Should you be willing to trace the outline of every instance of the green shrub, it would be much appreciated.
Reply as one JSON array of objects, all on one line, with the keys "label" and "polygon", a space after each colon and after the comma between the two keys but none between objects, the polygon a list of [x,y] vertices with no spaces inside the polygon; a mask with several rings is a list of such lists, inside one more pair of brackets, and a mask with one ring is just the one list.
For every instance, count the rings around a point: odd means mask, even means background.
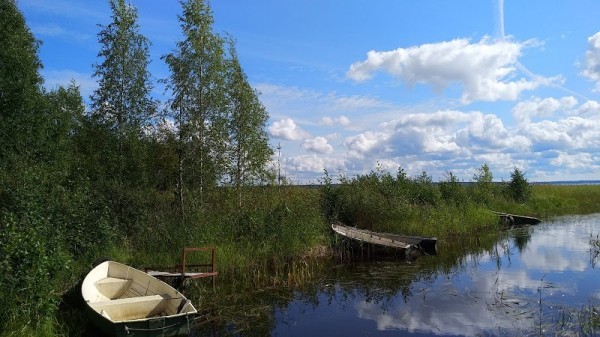
[{"label": "green shrub", "polygon": [[514,170],[511,174],[511,179],[508,183],[507,188],[507,192],[510,197],[515,201],[520,203],[524,203],[528,201],[531,195],[531,187],[525,177],[523,172],[517,168],[514,168]]}]

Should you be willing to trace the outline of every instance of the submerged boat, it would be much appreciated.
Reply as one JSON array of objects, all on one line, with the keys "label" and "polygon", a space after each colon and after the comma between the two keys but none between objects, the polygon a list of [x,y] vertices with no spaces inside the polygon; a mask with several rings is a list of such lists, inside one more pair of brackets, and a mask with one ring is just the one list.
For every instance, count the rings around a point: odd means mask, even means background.
[{"label": "submerged boat", "polygon": [[521,215],[511,214],[500,212],[492,211],[492,213],[496,214],[500,219],[502,225],[507,228],[521,227],[523,226],[540,224],[541,220],[534,217]]},{"label": "submerged boat", "polygon": [[87,275],[82,284],[82,297],[86,303],[89,315],[94,324],[109,336],[175,336],[190,333],[190,326],[197,312],[191,301],[178,291],[164,282],[141,271],[126,265],[112,261],[105,261],[93,268]]},{"label": "submerged boat", "polygon": [[332,224],[332,229],[338,234],[348,238],[368,243],[385,247],[405,250],[409,253],[417,252],[429,255],[435,255],[436,253],[437,238],[400,235],[396,234],[375,232],[363,229],[359,229],[354,227],[345,226],[340,224]]}]

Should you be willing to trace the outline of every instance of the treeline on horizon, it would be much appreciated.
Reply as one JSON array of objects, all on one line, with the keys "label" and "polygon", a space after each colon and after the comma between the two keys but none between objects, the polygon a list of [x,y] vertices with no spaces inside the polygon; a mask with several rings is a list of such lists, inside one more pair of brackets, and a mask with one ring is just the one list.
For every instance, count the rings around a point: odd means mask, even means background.
[{"label": "treeline on horizon", "polygon": [[508,183],[496,185],[487,164],[476,170],[472,186],[465,186],[451,173],[435,185],[426,173],[410,178],[400,168],[396,175],[380,171],[351,178],[342,177],[336,185],[326,171],[320,189],[305,189],[278,183],[281,179],[267,166],[272,153],[265,130],[268,114],[239,64],[233,37],[215,34],[210,6],[203,0],[183,0],[180,21],[183,37],[162,60],[169,66],[170,76],[162,80],[168,89],[169,99],[162,103],[149,96],[153,86],[148,71],[148,41],[138,30],[136,8],[122,0],[109,0],[112,13],[109,25],[100,25],[98,62],[92,66],[99,86],[90,98],[91,106],[87,110],[76,83],[47,90],[40,74],[39,45],[14,0],[0,0],[0,103],[0,293],[4,301],[0,309],[0,336],[42,336],[69,335],[69,326],[59,319],[62,296],[74,287],[94,260],[104,256],[138,266],[174,264],[182,247],[218,245],[219,266],[241,268],[303,255],[312,247],[331,245],[329,221],[336,221],[417,235],[433,232],[438,236],[477,230],[494,223],[485,209],[494,208],[515,209],[536,203],[530,210],[551,208],[563,201],[534,195],[523,173],[515,168]]}]

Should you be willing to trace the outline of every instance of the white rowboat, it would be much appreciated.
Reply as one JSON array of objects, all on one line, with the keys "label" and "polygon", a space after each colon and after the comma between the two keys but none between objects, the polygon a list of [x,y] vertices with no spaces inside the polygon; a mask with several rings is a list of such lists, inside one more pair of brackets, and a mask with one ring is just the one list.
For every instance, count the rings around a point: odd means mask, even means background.
[{"label": "white rowboat", "polygon": [[174,336],[190,333],[190,326],[197,311],[190,301],[181,293],[164,282],[141,271],[126,265],[112,261],[106,261],[93,268],[87,275],[82,284],[82,296],[87,305],[87,309],[94,324],[109,336]]}]

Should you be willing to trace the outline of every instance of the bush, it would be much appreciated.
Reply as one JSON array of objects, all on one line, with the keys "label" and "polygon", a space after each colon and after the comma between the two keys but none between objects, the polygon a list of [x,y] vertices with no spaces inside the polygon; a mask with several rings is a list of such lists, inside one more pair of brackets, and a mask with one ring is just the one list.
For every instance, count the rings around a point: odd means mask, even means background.
[{"label": "bush", "polygon": [[440,182],[440,190],[442,198],[449,204],[456,206],[462,205],[466,204],[467,200],[467,195],[464,186],[461,185],[457,177],[450,172],[447,172],[444,180]]}]

